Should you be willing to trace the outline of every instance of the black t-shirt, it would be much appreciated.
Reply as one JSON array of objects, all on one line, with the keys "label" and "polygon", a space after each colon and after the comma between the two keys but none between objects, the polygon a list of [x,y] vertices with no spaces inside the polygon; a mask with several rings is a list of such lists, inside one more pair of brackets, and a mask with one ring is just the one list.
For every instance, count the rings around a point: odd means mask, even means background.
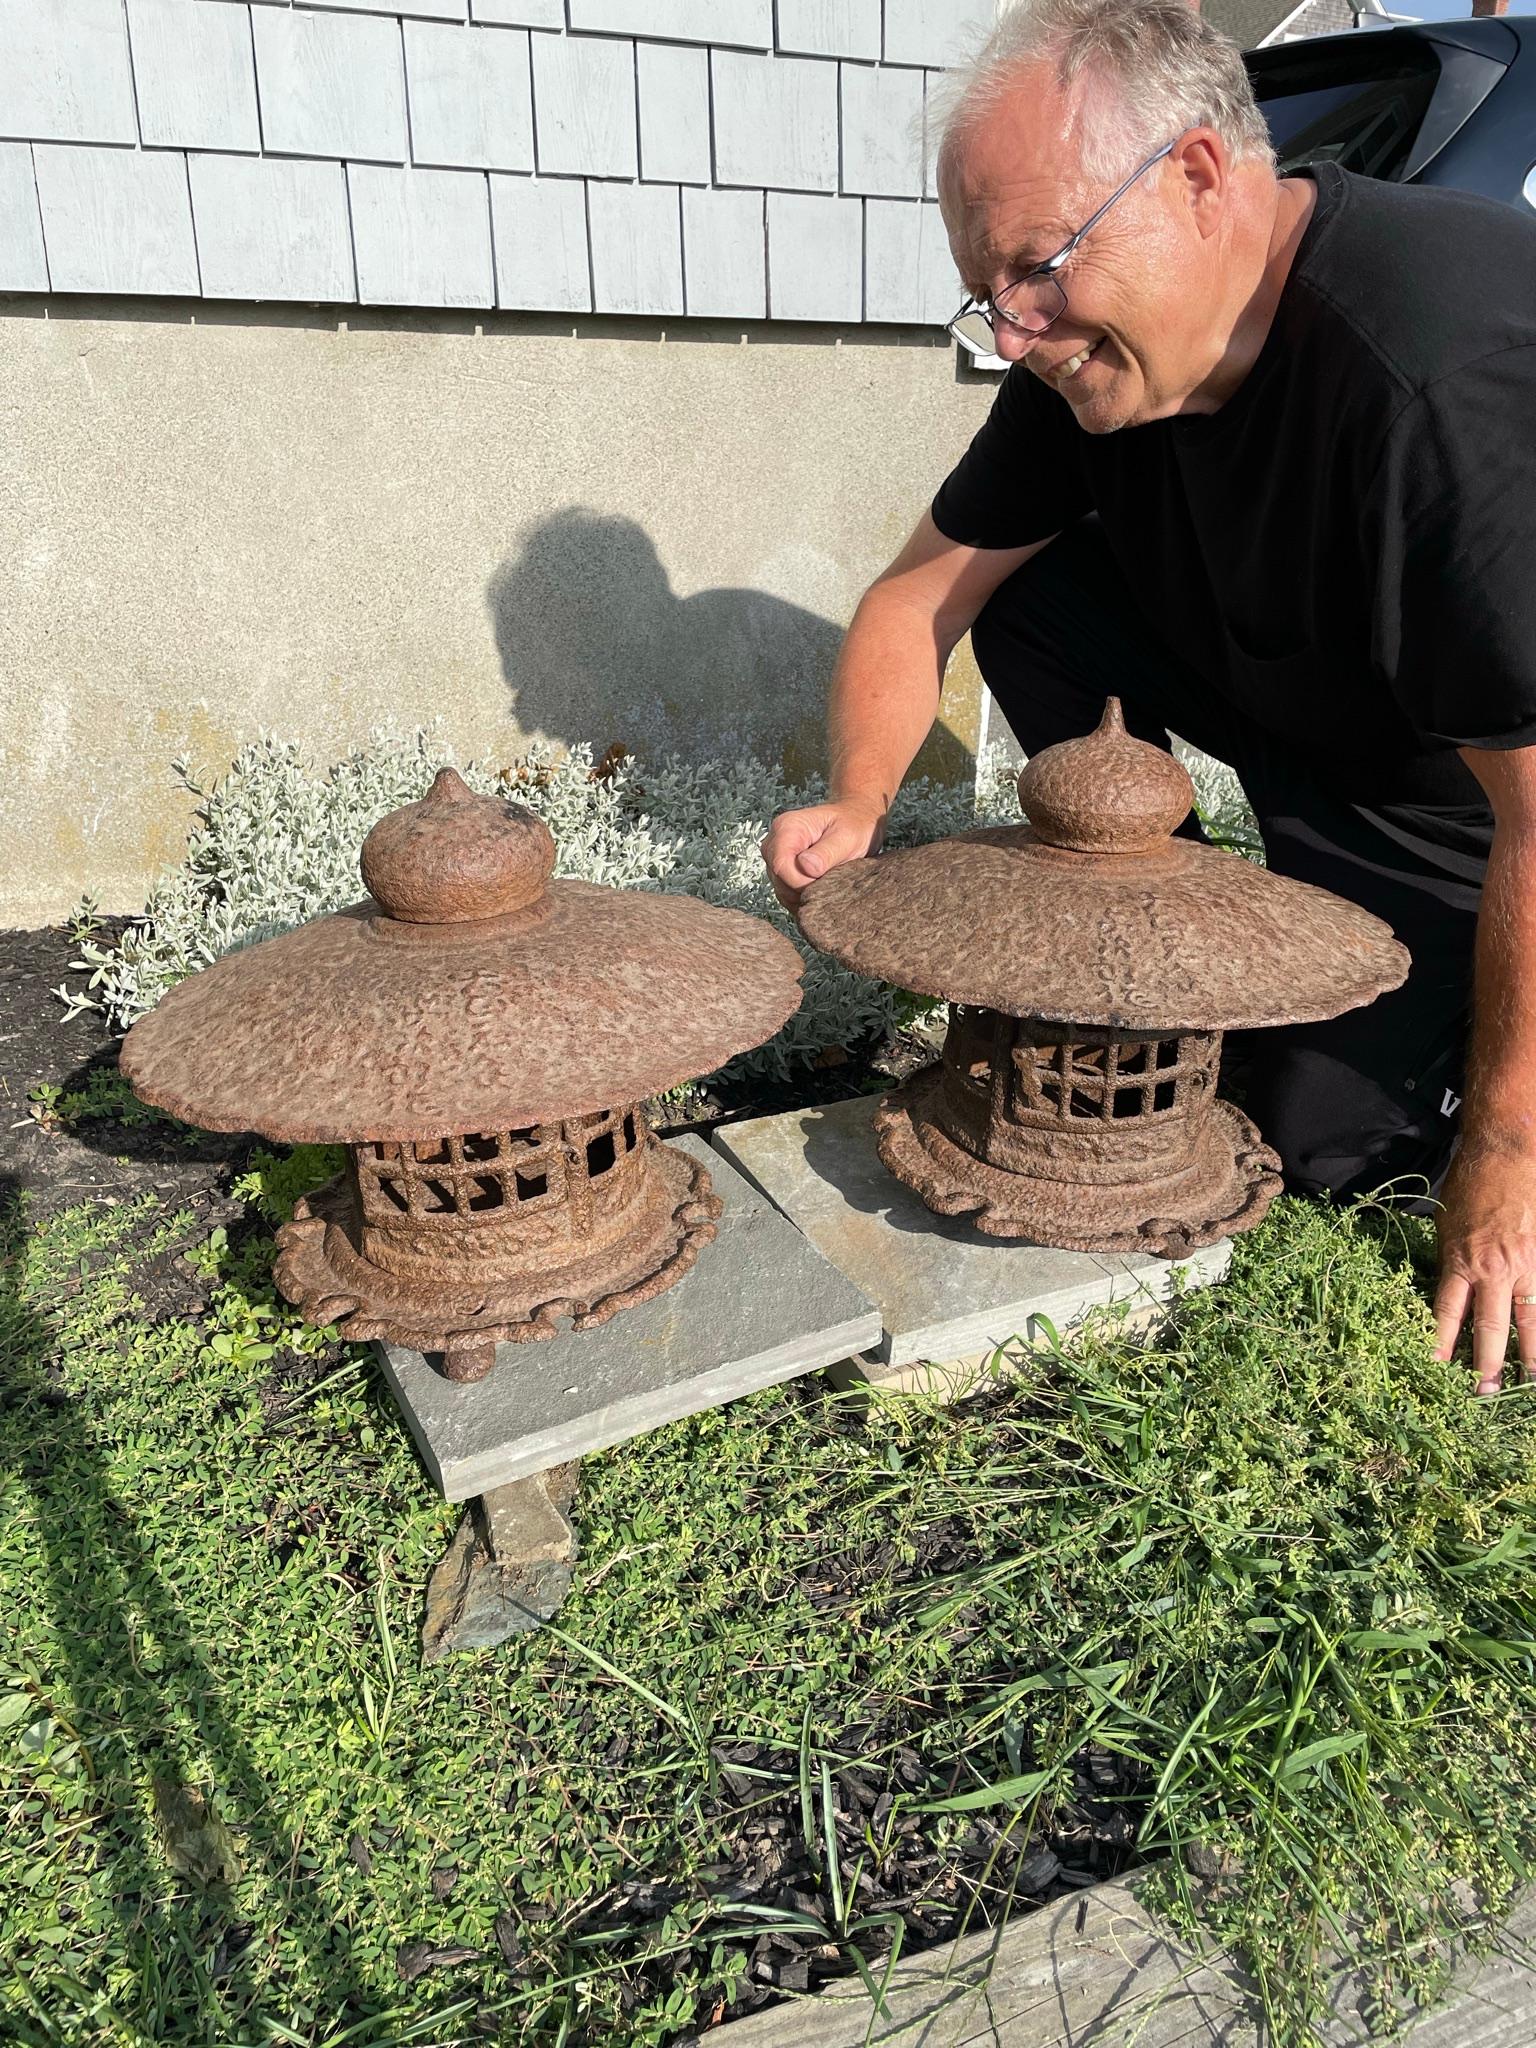
[{"label": "black t-shirt", "polygon": [[1316,760],[1356,802],[1468,804],[1482,794],[1455,747],[1509,748],[1536,742],[1536,216],[1467,194],[1382,183],[1318,165],[1316,204],[1260,355],[1242,385],[1218,413],[1170,418],[1096,437],[1077,427],[1069,402],[1018,363],[1005,378],[989,417],[932,504],[934,522],[950,540],[992,549],[1026,545],[1097,510],[1110,547],[1157,636],[1239,709]]}]

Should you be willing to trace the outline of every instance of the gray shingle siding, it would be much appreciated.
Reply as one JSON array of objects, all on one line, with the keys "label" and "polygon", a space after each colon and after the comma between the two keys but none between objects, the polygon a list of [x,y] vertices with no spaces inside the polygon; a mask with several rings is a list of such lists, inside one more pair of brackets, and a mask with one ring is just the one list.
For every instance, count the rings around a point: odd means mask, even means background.
[{"label": "gray shingle siding", "polygon": [[525,30],[460,26],[409,20],[404,25],[405,66],[413,162],[419,165],[447,168],[530,171],[535,167],[529,37]]},{"label": "gray shingle siding", "polygon": [[345,170],[341,162],[193,153],[189,158],[192,205],[198,228],[198,248],[203,292],[209,298],[344,302],[357,298]]},{"label": "gray shingle siding", "polygon": [[730,318],[935,323],[960,298],[923,153],[922,114],[930,73],[966,55],[995,20],[995,0],[0,0],[0,291],[96,292]]},{"label": "gray shingle siding", "polygon": [[22,291],[47,291],[49,282],[31,145],[23,142],[4,142],[0,144],[0,273],[17,280],[11,288]]},{"label": "gray shingle siding", "polygon": [[0,135],[17,140],[129,144],[138,142],[126,23],[121,0],[0,0]]},{"label": "gray shingle siding", "polygon": [[[253,13],[253,26],[265,148],[275,154],[404,162],[406,155],[406,124],[401,25],[399,20],[350,14],[261,7]],[[230,5],[230,0],[200,0],[200,4]]]},{"label": "gray shingle siding", "polygon": [[471,172],[351,163],[347,175],[359,297],[365,303],[408,306],[488,307],[495,302],[488,190],[484,178]]},{"label": "gray shingle siding", "polygon": [[175,152],[137,152],[101,146],[39,143],[33,151],[52,288],[64,292],[201,295],[185,156]]},{"label": "gray shingle siding", "polygon": [[129,0],[127,13],[140,135],[144,144],[202,150],[260,151],[254,56],[249,21],[241,9],[203,5],[200,0]]}]

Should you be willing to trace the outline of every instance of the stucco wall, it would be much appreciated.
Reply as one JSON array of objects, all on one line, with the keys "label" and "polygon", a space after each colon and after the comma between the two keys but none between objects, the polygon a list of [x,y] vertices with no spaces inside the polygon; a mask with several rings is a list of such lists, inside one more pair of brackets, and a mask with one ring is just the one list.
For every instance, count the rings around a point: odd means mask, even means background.
[{"label": "stucco wall", "polygon": [[[26,925],[59,916],[90,886],[107,908],[131,908],[181,841],[188,813],[169,766],[180,753],[216,771],[242,740],[268,729],[332,758],[389,715],[408,726],[438,718],[461,753],[509,758],[532,733],[602,746],[672,741],[697,754],[747,744],[803,767],[818,755],[822,694],[841,630],[865,584],[896,548],[992,400],[990,380],[959,381],[953,351],[929,331],[721,326],[517,315],[351,313],[80,299],[0,301],[0,549],[9,587],[0,615],[0,922]],[[958,770],[977,730],[975,671],[956,658],[934,763]]]}]

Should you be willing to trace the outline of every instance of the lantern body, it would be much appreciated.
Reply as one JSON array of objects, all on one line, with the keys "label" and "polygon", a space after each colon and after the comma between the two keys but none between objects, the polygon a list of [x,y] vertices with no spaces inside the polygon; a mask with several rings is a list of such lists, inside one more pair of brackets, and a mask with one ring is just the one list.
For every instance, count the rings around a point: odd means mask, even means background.
[{"label": "lantern body", "polygon": [[703,1166],[654,1137],[640,1104],[769,1037],[799,1005],[800,954],[763,921],[682,898],[552,879],[555,843],[538,818],[502,797],[476,797],[452,770],[442,770],[427,798],[388,815],[369,833],[360,858],[369,900],[227,957],[177,987],[127,1035],[121,1066],[143,1098],[207,1127],[349,1146],[346,1172],[302,1202],[278,1235],[277,1284],[311,1321],[441,1355],[449,1378],[476,1379],[491,1368],[497,1343],[549,1338],[564,1320],[588,1328],[674,1284],[714,1234],[720,1207]]},{"label": "lantern body", "polygon": [[[382,1141],[351,1147],[346,1173],[297,1206],[294,1219],[278,1232],[277,1283],[315,1321],[340,1323],[352,1338],[372,1337],[442,1352],[448,1378],[474,1380],[490,1369],[497,1341],[526,1342],[555,1335],[564,1317],[577,1329],[593,1327],[675,1283],[714,1236],[720,1205],[703,1166],[661,1144],[636,1106],[524,1129],[401,1143]],[[450,1325],[451,1341],[428,1341]]]},{"label": "lantern body", "polygon": [[1155,1249],[1174,1256],[1259,1219],[1278,1186],[1278,1162],[1241,1111],[1215,1097],[1221,1038],[1217,1032],[1127,1036],[1099,1027],[1021,1019],[983,1008],[953,1005],[942,1058],[886,1098],[875,1115],[876,1140],[883,1162],[939,1214],[967,1213],[983,1233],[1087,1250]]},{"label": "lantern body", "polygon": [[1188,775],[1170,755],[1127,734],[1115,699],[1094,734],[1044,750],[1024,766],[1018,788],[1028,824],[985,830],[836,868],[804,891],[799,918],[808,939],[846,965],[951,1004],[943,1056],[886,1097],[875,1118],[882,1161],[939,1214],[972,1216],[982,1233],[1076,1249],[1181,1254],[1259,1221],[1281,1184],[1278,1159],[1241,1109],[1216,1095],[1223,1032],[1326,1017],[1368,1001],[1403,980],[1409,958],[1385,925],[1350,903],[1174,834],[1193,802]]}]

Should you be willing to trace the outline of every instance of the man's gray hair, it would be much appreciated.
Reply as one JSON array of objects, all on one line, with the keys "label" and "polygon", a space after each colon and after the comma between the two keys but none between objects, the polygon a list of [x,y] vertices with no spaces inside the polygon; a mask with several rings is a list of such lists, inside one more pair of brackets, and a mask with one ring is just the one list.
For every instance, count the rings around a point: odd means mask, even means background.
[{"label": "man's gray hair", "polygon": [[1020,71],[1040,63],[1050,64],[1064,90],[1088,78],[1108,91],[1089,95],[1082,124],[1082,169],[1098,181],[1124,177],[1138,161],[1190,127],[1208,126],[1221,136],[1233,160],[1274,164],[1273,148],[1238,48],[1206,22],[1189,0],[1016,0],[975,60],[944,78],[931,105],[930,124],[943,155],[960,142],[974,123],[1015,89]]}]

